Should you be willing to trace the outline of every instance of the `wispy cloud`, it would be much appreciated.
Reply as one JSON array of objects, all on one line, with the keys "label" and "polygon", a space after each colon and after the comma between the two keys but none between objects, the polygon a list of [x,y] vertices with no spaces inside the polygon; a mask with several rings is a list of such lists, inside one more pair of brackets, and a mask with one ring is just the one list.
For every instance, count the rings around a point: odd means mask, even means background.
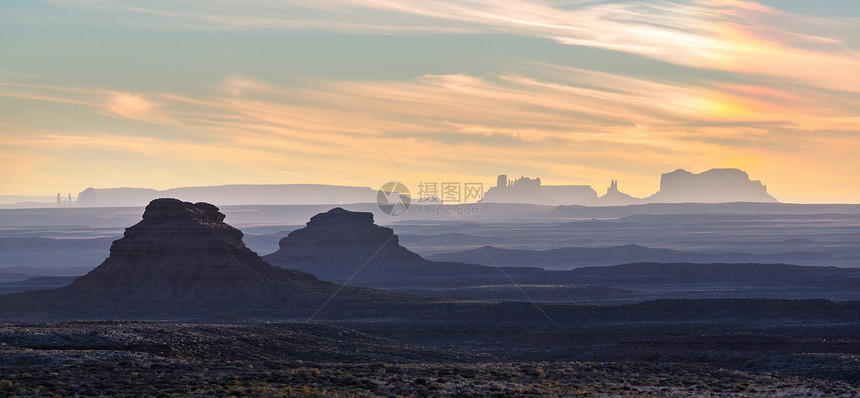
[{"label": "wispy cloud", "polygon": [[[599,184],[611,178],[623,178],[630,193],[644,195],[653,192],[657,174],[678,167],[696,169],[720,166],[744,167],[774,185],[786,171],[772,169],[766,160],[791,158],[791,164],[832,163],[833,154],[860,148],[848,138],[856,133],[858,99],[851,95],[794,87],[708,82],[695,84],[640,78],[553,65],[534,65],[552,79],[539,79],[518,74],[472,76],[467,74],[429,75],[399,81],[327,80],[303,84],[284,85],[235,74],[211,85],[218,89],[207,95],[190,96],[179,92],[132,93],[105,89],[66,89],[62,87],[15,85],[0,86],[0,94],[33,102],[74,104],[128,125],[118,130],[89,125],[90,131],[70,128],[65,131],[37,127],[34,121],[7,120],[18,134],[4,138],[3,146],[19,151],[127,153],[149,158],[156,164],[190,164],[222,170],[240,183],[249,170],[262,182],[280,173],[276,181],[314,181],[323,177],[327,182],[373,185],[392,176],[391,166],[367,141],[366,133],[416,181],[427,178],[482,179],[504,168],[541,175],[547,182]],[[545,87],[518,114],[504,130],[497,128],[540,86]],[[461,174],[453,171],[492,135],[496,135]],[[362,133],[331,104],[323,91],[362,127]],[[140,128],[157,130],[160,134],[136,135]],[[354,164],[362,164],[360,176],[354,170]]]},{"label": "wispy cloud", "polygon": [[170,1],[140,2],[126,0],[113,2],[72,1],[57,4],[120,11],[143,18],[129,18],[128,22],[160,29],[230,29],[327,30],[331,31],[399,34],[415,32],[430,33],[502,33],[545,38],[569,45],[594,47],[633,54],[688,66],[778,77],[801,84],[860,93],[860,52],[846,44],[846,40],[860,36],[860,21],[853,19],[826,18],[796,15],[746,0],[630,1],[624,2],[587,1],[563,2],[512,0],[434,0],[412,1],[370,0],[333,0],[324,4],[289,0],[254,1],[250,2]]},{"label": "wispy cloud", "polygon": [[145,120],[149,115],[150,117],[159,105],[146,99],[142,96],[138,94],[116,92],[111,95],[108,101],[107,107],[109,111],[119,116],[135,120]]},{"label": "wispy cloud", "polygon": [[[88,25],[81,44],[85,54],[101,54],[96,32],[118,32],[111,42],[130,51],[130,58],[155,61],[106,73],[99,67],[55,68],[42,62],[43,53],[56,54],[56,65],[75,65],[83,59],[78,52],[44,51],[39,35],[23,36],[22,45],[13,47],[10,66],[0,72],[0,159],[14,175],[0,179],[0,191],[24,186],[30,181],[88,186],[87,179],[122,185],[129,175],[151,186],[240,182],[317,182],[372,185],[392,179],[392,164],[381,155],[377,146],[415,181],[428,178],[485,180],[500,171],[539,176],[548,183],[601,183],[619,177],[628,193],[646,195],[655,191],[658,173],[678,168],[742,167],[765,181],[782,200],[805,199],[809,190],[796,182],[829,171],[827,192],[860,192],[837,184],[860,186],[857,133],[860,120],[860,20],[794,14],[748,0],[581,0],[577,1],[471,0],[333,0],[325,3],[290,0],[214,1],[52,0],[63,11],[50,15],[52,29]],[[467,42],[497,44],[505,50],[487,49],[490,61],[474,69],[468,65],[485,54],[460,53],[457,63],[442,59],[401,69],[396,49],[383,53],[395,63],[359,48],[347,54],[358,63],[333,64],[327,43],[338,35],[304,35],[305,30],[364,34],[361,43],[373,43],[382,35],[421,35],[415,42],[436,44],[461,39],[448,34],[502,34]],[[178,59],[176,48],[148,40],[179,39],[219,49],[225,36],[224,51],[248,51],[216,66],[191,56],[193,78],[157,66]],[[284,37],[300,42],[308,65],[326,65],[318,70],[269,62],[270,47],[255,42],[247,47],[232,32],[268,32],[241,38]],[[516,59],[520,45],[541,42],[533,60]],[[22,21],[21,32],[37,32],[47,25]],[[453,172],[478,148],[482,148],[460,173]],[[383,66],[370,77],[360,70],[368,65]],[[158,34],[140,34],[140,29],[159,29]],[[143,45],[123,47],[125,38]],[[597,55],[597,59],[573,58],[581,54]],[[606,51],[582,51],[583,46]],[[540,87],[540,92],[521,106]]]}]

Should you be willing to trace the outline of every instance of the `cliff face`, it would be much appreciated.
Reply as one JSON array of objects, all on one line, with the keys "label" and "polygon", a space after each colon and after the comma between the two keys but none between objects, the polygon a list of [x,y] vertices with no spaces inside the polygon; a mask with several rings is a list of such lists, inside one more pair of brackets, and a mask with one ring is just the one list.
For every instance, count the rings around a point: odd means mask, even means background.
[{"label": "cliff face", "polygon": [[489,188],[484,196],[483,203],[527,203],[545,205],[567,205],[584,204],[597,199],[597,193],[588,185],[541,185],[540,178],[531,179],[527,177],[521,177],[516,180],[507,181],[507,175],[500,175],[496,186]]},{"label": "cliff face", "polygon": [[270,263],[286,268],[312,273],[328,280],[339,280],[350,276],[360,268],[363,272],[376,273],[400,267],[426,264],[428,261],[400,245],[392,229],[375,225],[372,212],[352,212],[337,207],[329,211],[313,216],[304,228],[292,232],[279,242],[279,250],[265,257]]},{"label": "cliff face", "polygon": [[341,288],[334,284],[321,281],[312,275],[271,265],[244,245],[242,232],[224,222],[225,216],[212,204],[183,202],[175,199],[156,199],[147,206],[142,221],[125,230],[124,237],[113,242],[109,257],[100,265],[68,286],[59,289],[0,296],[0,319],[15,319],[158,318],[239,310],[256,310],[313,309],[331,300],[331,305],[369,300],[398,299],[399,295],[363,289]]},{"label": "cliff face", "polygon": [[259,256],[244,245],[241,231],[223,222],[225,216],[213,205],[206,203],[194,204],[173,199],[156,199],[147,206],[142,221],[126,230],[123,238],[112,243],[109,256],[100,266],[75,281],[69,288],[85,290],[101,289],[124,290],[130,295],[143,294],[156,299],[176,299],[187,297],[213,296],[213,292],[234,291],[275,286],[296,286],[322,284],[312,275],[286,271],[268,264]]},{"label": "cliff face", "polygon": [[661,178],[660,191],[647,199],[648,202],[657,203],[683,203],[687,202],[706,203],[749,202],[778,202],[775,198],[768,194],[765,186],[759,180],[751,181],[747,173],[738,169],[712,169],[699,174],[695,174],[679,169],[672,172],[663,174]]},{"label": "cliff face", "polygon": [[155,198],[159,197],[158,191],[152,189],[140,188],[116,188],[102,189],[88,188],[78,194],[75,205],[79,207],[119,206],[141,206],[145,205]]},{"label": "cliff face", "polygon": [[589,186],[544,186],[539,179],[522,178],[515,180],[508,180],[506,175],[500,175],[496,186],[490,188],[485,194],[483,202],[492,203],[526,203],[550,205],[622,206],[649,203],[710,203],[757,202],[776,203],[776,199],[767,193],[766,186],[757,180],[752,181],[746,172],[738,169],[714,169],[695,174],[679,169],[672,172],[662,174],[660,191],[649,197],[642,199],[631,196],[619,191],[617,181],[613,180],[605,195],[598,197],[595,191]]}]

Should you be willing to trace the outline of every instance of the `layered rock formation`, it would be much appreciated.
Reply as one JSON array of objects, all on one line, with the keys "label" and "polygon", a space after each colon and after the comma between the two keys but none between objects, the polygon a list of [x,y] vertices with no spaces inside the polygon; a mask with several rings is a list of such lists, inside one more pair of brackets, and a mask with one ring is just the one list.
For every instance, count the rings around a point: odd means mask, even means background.
[{"label": "layered rock formation", "polygon": [[327,212],[314,215],[304,228],[292,232],[279,242],[279,250],[264,257],[267,261],[279,266],[319,275],[327,280],[343,281],[358,271],[369,273],[399,272],[412,266],[428,264],[427,260],[401,246],[392,229],[374,224],[373,214],[368,212],[351,212],[338,207]]},{"label": "layered rock formation", "polygon": [[526,283],[558,281],[551,272],[535,268],[505,269],[482,265],[456,262],[437,262],[427,260],[400,245],[392,229],[375,225],[371,213],[347,211],[341,208],[335,208],[311,218],[306,227],[292,232],[279,242],[280,250],[264,257],[267,261],[276,266],[312,273],[324,280],[354,286],[402,289],[425,288],[440,288],[458,286],[480,286],[512,283],[512,276],[516,277],[518,282]]},{"label": "layered rock formation", "polygon": [[108,288],[134,297],[141,295],[148,300],[221,299],[231,290],[248,296],[247,292],[275,286],[293,287],[325,285],[313,276],[272,266],[244,245],[241,231],[223,222],[225,217],[215,206],[207,203],[194,204],[173,199],[156,199],[147,206],[142,221],[126,230],[123,238],[112,243],[109,257],[98,267],[75,281],[69,288],[88,291]]},{"label": "layered rock formation", "polygon": [[38,312],[49,314],[104,314],[111,317],[127,317],[137,314],[179,314],[191,311],[217,311],[229,309],[263,309],[312,308],[326,301],[337,291],[337,300],[383,299],[390,295],[363,289],[341,289],[336,285],[321,281],[313,275],[272,266],[244,245],[242,232],[224,222],[225,216],[213,205],[206,203],[194,204],[173,199],[156,199],[147,206],[142,221],[125,230],[124,237],[113,242],[109,256],[102,264],[67,287],[50,291],[21,293],[0,298],[0,304],[7,303],[6,308],[17,308],[16,314]]},{"label": "layered rock formation", "polygon": [[158,191],[152,189],[142,188],[119,188],[97,189],[91,187],[79,192],[75,205],[79,207],[139,206],[143,206],[153,199],[158,197]]},{"label": "layered rock formation", "polygon": [[767,193],[766,187],[759,180],[751,181],[747,173],[738,169],[712,169],[695,175],[681,168],[672,172],[663,174],[661,178],[660,191],[645,200],[654,203],[716,203],[739,202],[778,202],[775,198]]},{"label": "layered rock formation", "polygon": [[563,205],[584,204],[597,199],[597,193],[589,185],[542,185],[540,178],[533,179],[526,177],[521,177],[516,180],[508,180],[506,175],[498,175],[497,185],[488,189],[484,196],[483,202],[490,203],[525,203],[545,205]]},{"label": "layered rock formation", "polygon": [[[761,289],[760,283],[780,283],[791,297],[802,297],[812,290],[796,293],[797,285],[817,289],[812,295],[822,294],[843,297],[857,284],[856,272],[845,273],[836,268],[803,267],[783,265],[733,264],[637,264],[607,268],[606,273],[585,268],[552,271],[536,267],[543,266],[540,259],[554,258],[559,268],[577,262],[581,265],[592,263],[589,259],[601,258],[612,263],[636,261],[647,254],[654,258],[675,256],[674,261],[684,258],[686,262],[697,254],[632,246],[603,249],[585,248],[561,249],[542,252],[481,248],[469,252],[473,256],[446,259],[465,261],[480,261],[487,265],[462,262],[439,262],[426,260],[399,245],[397,237],[391,229],[375,225],[371,214],[336,208],[312,217],[305,228],[294,231],[280,241],[280,250],[264,258],[274,265],[312,273],[324,280],[356,286],[403,290],[422,294],[463,298],[566,301],[641,299],[641,294],[612,282],[616,278],[653,297],[678,294],[711,295],[713,291],[740,289],[754,294]],[[628,276],[632,271],[654,276],[649,280],[673,285],[653,288]],[[678,286],[688,280],[700,284],[708,283],[710,277],[715,282],[709,288],[695,293]],[[498,252],[504,257],[518,254],[521,261],[514,266],[509,262],[492,260]],[[463,239],[472,240],[467,234]]]},{"label": "layered rock formation", "polygon": [[591,187],[586,185],[578,186],[572,185],[546,186],[541,184],[540,178],[533,179],[522,177],[516,180],[509,180],[506,175],[498,176],[497,185],[489,189],[485,194],[483,202],[492,203],[526,203],[548,205],[624,206],[628,205],[650,203],[711,203],[756,202],[776,203],[776,199],[767,193],[766,186],[757,180],[752,181],[746,172],[738,169],[712,169],[695,175],[682,169],[661,175],[660,191],[649,197],[642,199],[631,196],[619,191],[617,181],[613,180],[605,195],[599,197]]}]

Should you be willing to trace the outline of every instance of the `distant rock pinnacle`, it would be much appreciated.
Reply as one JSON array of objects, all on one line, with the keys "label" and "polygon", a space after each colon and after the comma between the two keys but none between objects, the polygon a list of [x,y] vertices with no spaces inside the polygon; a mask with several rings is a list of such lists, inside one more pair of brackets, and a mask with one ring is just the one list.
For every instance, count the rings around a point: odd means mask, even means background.
[{"label": "distant rock pinnacle", "polygon": [[633,197],[618,190],[618,180],[611,180],[610,185],[607,189],[607,193],[591,203],[591,204],[601,206],[623,206],[633,204],[642,203],[641,199]]}]

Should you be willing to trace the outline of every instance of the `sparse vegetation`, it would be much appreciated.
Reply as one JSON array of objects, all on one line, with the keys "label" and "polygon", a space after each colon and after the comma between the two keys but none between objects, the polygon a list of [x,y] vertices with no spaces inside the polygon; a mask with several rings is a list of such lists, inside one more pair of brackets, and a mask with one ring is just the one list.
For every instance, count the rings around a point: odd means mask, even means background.
[{"label": "sparse vegetation", "polygon": [[[830,380],[776,371],[728,369],[703,363],[648,361],[504,361],[404,344],[326,325],[285,323],[252,325],[195,325],[140,322],[80,322],[51,324],[9,324],[0,326],[0,396],[146,396],[279,397],[462,396],[662,396],[710,396],[731,397],[754,396],[855,396],[860,393],[859,385],[839,380]],[[858,359],[845,354],[840,358],[848,366]],[[809,360],[822,366],[827,357],[819,356]]]}]

